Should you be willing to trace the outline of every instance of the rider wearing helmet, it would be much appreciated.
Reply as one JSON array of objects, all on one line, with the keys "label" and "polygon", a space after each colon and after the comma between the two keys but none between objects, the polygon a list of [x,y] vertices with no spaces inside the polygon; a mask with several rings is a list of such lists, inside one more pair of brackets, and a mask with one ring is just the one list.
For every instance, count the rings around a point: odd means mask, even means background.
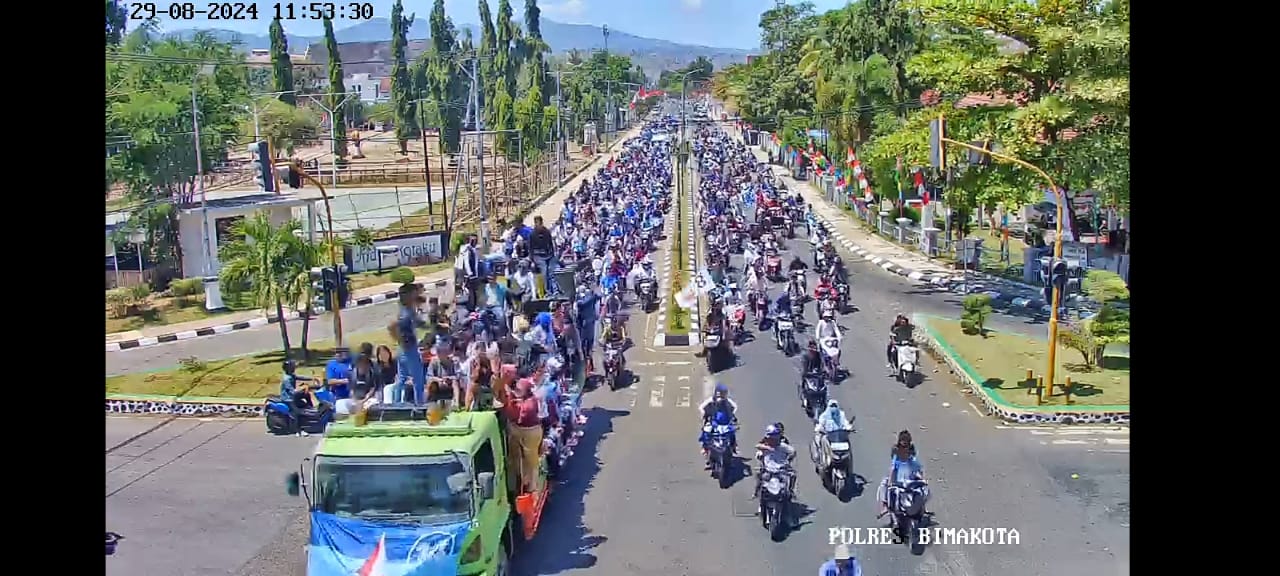
[{"label": "rider wearing helmet", "polygon": [[729,391],[727,386],[722,383],[718,383],[715,387],[712,397],[705,399],[700,405],[700,410],[703,415],[703,424],[713,421],[715,414],[721,413],[725,413],[729,415],[732,421],[736,421],[736,413],[737,405],[729,396]]},{"label": "rider wearing helmet", "polygon": [[[783,442],[782,432],[775,424],[771,424],[765,428],[765,435],[756,446],[756,459],[762,463],[756,476],[756,486],[753,492],[753,498],[758,497],[764,472],[776,472],[790,471],[792,462],[796,455],[796,451],[789,443]],[[789,484],[794,488],[795,474],[789,474]]]},{"label": "rider wearing helmet", "polygon": [[833,558],[822,565],[819,570],[819,576],[862,576],[860,565],[856,559],[850,552],[848,545],[841,544],[836,546]]},{"label": "rider wearing helmet", "polygon": [[807,348],[802,358],[802,378],[806,376],[818,376],[821,372],[822,366],[822,362],[817,343],[814,339],[808,342]]},{"label": "rider wearing helmet", "polygon": [[815,287],[814,294],[815,299],[821,299],[825,296],[835,297],[837,294],[829,276],[824,274],[820,278],[818,285]]}]

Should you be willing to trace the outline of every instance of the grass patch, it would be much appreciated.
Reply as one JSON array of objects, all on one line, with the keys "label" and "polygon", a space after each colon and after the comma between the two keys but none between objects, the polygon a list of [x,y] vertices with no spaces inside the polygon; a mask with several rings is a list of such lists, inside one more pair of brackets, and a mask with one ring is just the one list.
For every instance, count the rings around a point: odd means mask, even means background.
[{"label": "grass patch", "polygon": [[203,295],[182,298],[178,297],[152,296],[148,298],[147,304],[140,314],[121,318],[113,318],[105,311],[105,330],[108,334],[142,329],[147,327],[168,325],[205,319],[239,311],[253,310],[257,308],[249,299],[247,294],[223,293],[223,301],[227,308],[214,311],[205,310]]},{"label": "grass patch", "polygon": [[[389,277],[392,271],[399,267],[393,266],[384,268],[381,274],[374,270],[349,275],[353,291],[380,285],[390,283]],[[450,268],[452,262],[446,261],[432,264],[407,267],[414,272],[415,276],[419,277]]]},{"label": "grass patch", "polygon": [[[121,375],[106,378],[106,392],[118,394],[152,394],[172,396],[193,396],[235,398],[261,398],[278,393],[282,373],[283,351],[276,350],[228,359],[205,361],[190,359],[181,367],[162,371]],[[324,364],[333,357],[335,345],[333,341],[310,342],[311,360],[305,363],[299,361],[298,374],[319,378],[323,376]],[[353,349],[363,342],[369,342],[375,345],[384,344],[394,347],[394,343],[385,330],[346,335],[344,343]]]},{"label": "grass patch", "polygon": [[[1018,334],[988,330],[985,337],[964,334],[958,321],[938,319],[929,319],[929,328],[941,339],[984,380],[983,387],[1010,404],[1027,407],[1037,406],[1033,384],[1025,381],[1027,369],[1032,369],[1037,376],[1043,376],[1047,365],[1047,345],[1044,339]],[[1072,395],[1072,404],[1086,406],[1128,406],[1130,402],[1130,383],[1127,357],[1106,357],[1104,369],[1092,369],[1075,362],[1079,357],[1078,353],[1060,346],[1057,351],[1057,382],[1062,385],[1069,376],[1075,390]],[[1066,405],[1066,400],[1062,388],[1055,385],[1054,394],[1045,400],[1046,405]]]},{"label": "grass patch", "polygon": [[374,239],[381,239],[393,236],[422,233],[441,230],[445,229],[445,222],[444,215],[447,209],[446,202],[434,202],[430,209],[425,207],[416,211],[385,227],[373,232]]},{"label": "grass patch", "polygon": [[[683,229],[684,225],[683,200],[682,194],[676,193],[675,198],[675,204],[674,209],[676,214],[672,245],[674,270],[671,293],[669,297],[668,313],[666,319],[665,333],[669,335],[688,335],[690,323],[689,311],[682,308],[676,300],[676,294],[687,286],[691,279],[685,270],[686,266],[686,249],[684,245],[685,235]],[[678,175],[683,186],[687,186],[688,182],[684,173]]]}]

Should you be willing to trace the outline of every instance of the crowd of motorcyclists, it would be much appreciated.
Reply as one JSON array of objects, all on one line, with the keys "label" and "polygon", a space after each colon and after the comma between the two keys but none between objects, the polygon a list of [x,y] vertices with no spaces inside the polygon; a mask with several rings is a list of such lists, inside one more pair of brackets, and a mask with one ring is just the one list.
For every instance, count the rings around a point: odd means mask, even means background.
[{"label": "crowd of motorcyclists", "polygon": [[[801,350],[799,393],[804,410],[814,421],[810,455],[825,487],[839,493],[853,476],[849,437],[854,425],[837,400],[827,397],[827,385],[838,382],[843,375],[840,364],[844,336],[835,319],[852,308],[849,271],[811,209],[798,194],[792,194],[776,185],[768,165],[760,163],[742,143],[731,139],[716,125],[698,129],[691,144],[697,161],[698,177],[696,210],[705,248],[705,275],[713,285],[704,288],[709,306],[703,326],[708,337],[702,338],[710,370],[714,373],[713,355],[732,358],[750,311],[760,334],[771,328],[774,343],[787,357]],[[787,523],[787,508],[797,480],[792,466],[797,452],[784,435],[781,421],[766,425],[763,437],[753,446],[758,467],[753,492],[763,524],[772,530],[771,522]],[[878,492],[882,512],[900,537],[910,539],[929,493],[909,433],[903,430],[891,453],[890,469]],[[722,449],[737,451],[737,407],[722,382],[702,405],[703,426],[699,441],[713,474],[723,474],[716,462]],[[886,352],[888,365],[896,376],[904,359],[915,370],[916,354],[909,321],[899,314],[891,328]],[[794,253],[785,267],[783,253],[801,225],[808,237],[811,259]],[[805,305],[815,301],[818,318],[803,348],[797,343],[797,330],[805,327]],[[730,266],[730,254],[742,254],[741,272]],[[810,294],[806,274],[810,270],[819,277]],[[780,514],[770,520],[774,501],[781,500]],[[785,283],[776,298],[770,294],[774,282]],[[838,553],[833,566],[851,561],[847,551],[843,560]]]}]

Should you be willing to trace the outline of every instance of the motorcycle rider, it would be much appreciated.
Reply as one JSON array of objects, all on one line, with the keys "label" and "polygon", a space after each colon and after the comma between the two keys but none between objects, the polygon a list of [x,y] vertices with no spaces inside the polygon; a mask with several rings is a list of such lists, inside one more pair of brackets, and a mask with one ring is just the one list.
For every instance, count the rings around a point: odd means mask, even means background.
[{"label": "motorcycle rider", "polygon": [[890,515],[890,528],[896,528],[896,515],[890,513],[888,497],[890,486],[904,487],[911,482],[925,480],[923,465],[918,460],[910,443],[910,434],[905,430],[899,434],[899,441],[894,447],[889,473],[882,482],[877,494],[881,515]]},{"label": "motorcycle rider", "polygon": [[825,410],[818,416],[814,430],[815,434],[824,435],[827,433],[839,430],[852,430],[852,425],[844,413],[835,399],[830,399]]},{"label": "motorcycle rider", "polygon": [[862,576],[862,572],[859,564],[856,559],[850,552],[848,546],[844,544],[836,545],[833,558],[823,563],[819,570],[818,576]]},{"label": "motorcycle rider", "polygon": [[760,470],[756,477],[756,484],[753,498],[759,497],[764,472],[784,472],[788,474],[789,486],[794,491],[795,474],[791,472],[791,464],[796,455],[796,451],[790,444],[782,442],[781,432],[777,426],[771,424],[766,427],[764,436],[756,446],[756,459],[761,462]]},{"label": "motorcycle rider", "polygon": [[712,397],[706,399],[701,403],[699,408],[703,416],[703,424],[713,421],[715,414],[724,412],[730,416],[732,422],[736,422],[736,413],[737,405],[729,396],[729,391],[727,386],[723,383],[719,383],[715,386]]},{"label": "motorcycle rider", "polygon": [[810,377],[821,376],[822,370],[822,359],[819,351],[817,342],[814,340],[810,340],[807,345],[807,349],[802,358],[802,380],[801,384],[803,385],[803,378]]},{"label": "motorcycle rider", "polygon": [[[783,291],[777,298],[773,304],[773,308],[771,316],[774,320],[773,325],[775,340],[779,338],[779,333],[776,320],[790,318],[791,297],[789,291]],[[764,318],[761,318],[761,326],[764,322]]]},{"label": "motorcycle rider", "polygon": [[[840,355],[840,345],[843,340],[843,335],[835,321],[834,316],[834,312],[828,309],[822,311],[821,317],[815,328],[815,339],[822,346],[824,355],[831,358],[838,370]],[[825,343],[825,339],[836,339],[834,347],[828,348]]]},{"label": "motorcycle rider", "polygon": [[906,316],[902,314],[898,314],[890,328],[890,336],[886,352],[888,363],[887,367],[892,370],[896,370],[897,366],[897,342],[908,341],[913,338],[913,328]]},{"label": "motorcycle rider", "polygon": [[815,287],[814,294],[815,299],[821,300],[825,296],[836,297],[837,293],[831,281],[830,277],[826,275],[820,276],[818,285]]},{"label": "motorcycle rider", "polygon": [[[699,436],[699,443],[704,459],[707,453],[713,430],[717,427],[722,426],[730,426],[734,423],[731,414],[721,411],[717,411],[714,416],[709,425],[704,425]],[[737,446],[736,441],[736,431],[731,428],[727,435],[731,452],[736,450]]]},{"label": "motorcycle rider", "polygon": [[639,299],[643,297],[640,292],[640,286],[644,281],[653,282],[656,287],[656,274],[653,267],[653,263],[650,257],[646,255],[640,262],[638,266],[633,268],[631,274],[634,279],[631,283],[635,288],[637,298]]}]

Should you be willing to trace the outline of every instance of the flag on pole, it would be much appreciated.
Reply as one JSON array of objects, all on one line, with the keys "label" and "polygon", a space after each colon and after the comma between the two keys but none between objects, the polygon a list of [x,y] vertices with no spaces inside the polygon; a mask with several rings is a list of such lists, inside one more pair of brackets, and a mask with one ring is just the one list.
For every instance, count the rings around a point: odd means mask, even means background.
[{"label": "flag on pole", "polygon": [[922,206],[928,206],[930,200],[929,193],[924,183],[924,177],[923,170],[917,169],[913,175],[914,184],[916,187],[922,202]]},{"label": "flag on pole", "polygon": [[387,576],[387,561],[385,541],[385,532],[380,538],[373,552],[357,572],[357,576]]},{"label": "flag on pole", "polygon": [[856,156],[851,146],[847,148],[846,164],[852,167],[856,160]]}]

